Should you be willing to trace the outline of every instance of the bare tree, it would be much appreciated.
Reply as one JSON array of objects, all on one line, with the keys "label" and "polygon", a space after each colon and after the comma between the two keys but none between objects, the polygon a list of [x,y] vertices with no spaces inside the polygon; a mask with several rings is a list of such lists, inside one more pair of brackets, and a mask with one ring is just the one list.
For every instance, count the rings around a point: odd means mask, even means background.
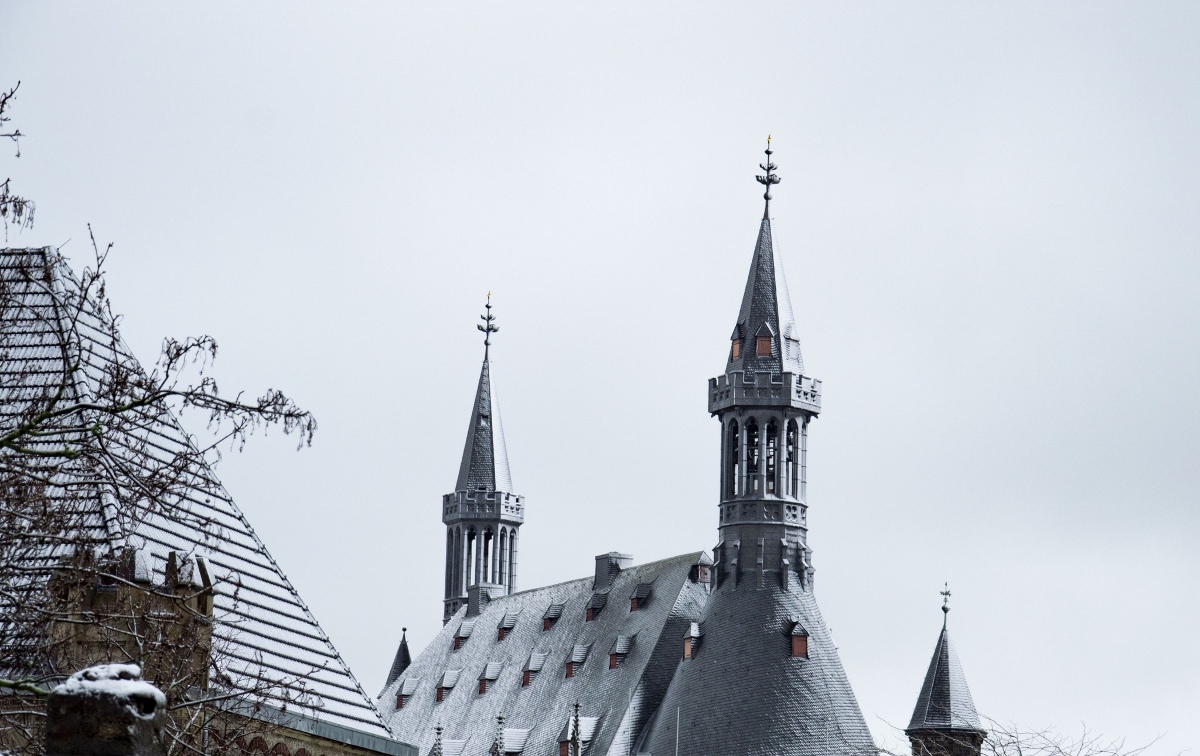
[{"label": "bare tree", "polygon": [[[35,206],[33,202],[12,192],[11,187],[11,178],[6,178],[0,185],[0,221],[4,223],[6,237],[10,221],[20,227],[30,228],[33,224]],[[19,129],[11,128],[4,130],[7,123],[12,120],[8,112],[21,82],[17,84],[7,91],[0,91],[0,138],[9,138],[16,146],[16,156],[20,157],[20,139],[22,135]]]},{"label": "bare tree", "polygon": [[[50,687],[79,668],[100,662],[136,662],[169,698],[168,753],[216,753],[245,746],[268,706],[275,712],[320,706],[306,685],[306,672],[283,673],[258,658],[234,657],[230,649],[248,612],[237,572],[215,573],[195,547],[151,555],[145,534],[156,528],[180,533],[185,547],[220,542],[223,524],[203,502],[221,493],[212,471],[222,449],[241,450],[250,434],[275,427],[309,445],[317,426],[314,417],[277,389],[253,398],[222,393],[210,371],[219,349],[211,336],[165,340],[153,369],[145,370],[122,343],[103,274],[112,245],[101,248],[91,236],[93,260],[77,277],[58,249],[0,249],[0,748],[24,754],[41,754],[45,698]],[[11,192],[7,178],[0,186],[0,219],[29,229],[35,204]],[[209,430],[204,443],[182,429],[177,417],[199,414]],[[0,94],[0,128],[9,121],[7,110],[20,84]],[[19,145],[19,129],[0,132]]]}]

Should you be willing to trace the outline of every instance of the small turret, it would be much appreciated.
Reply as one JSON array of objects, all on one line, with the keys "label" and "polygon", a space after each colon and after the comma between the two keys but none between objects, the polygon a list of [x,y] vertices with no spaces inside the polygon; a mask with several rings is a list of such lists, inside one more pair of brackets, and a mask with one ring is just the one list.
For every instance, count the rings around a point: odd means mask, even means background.
[{"label": "small turret", "polygon": [[505,440],[491,375],[490,336],[499,330],[491,313],[490,294],[478,329],[484,333],[485,352],[455,490],[443,497],[443,521],[447,527],[444,622],[448,621],[466,602],[469,588],[477,585],[486,587],[490,595],[503,595],[516,591],[518,530],[523,521],[523,497],[514,493]]},{"label": "small turret", "polygon": [[943,626],[911,720],[905,732],[910,738],[913,756],[980,756],[986,733],[982,726],[957,655],[951,642],[947,627],[949,590],[948,586],[942,593],[944,599],[942,609],[944,616]]},{"label": "small turret", "polygon": [[402,628],[402,638],[397,652],[387,678],[385,685],[385,689],[398,679],[411,664],[412,660],[406,637],[406,628]]}]

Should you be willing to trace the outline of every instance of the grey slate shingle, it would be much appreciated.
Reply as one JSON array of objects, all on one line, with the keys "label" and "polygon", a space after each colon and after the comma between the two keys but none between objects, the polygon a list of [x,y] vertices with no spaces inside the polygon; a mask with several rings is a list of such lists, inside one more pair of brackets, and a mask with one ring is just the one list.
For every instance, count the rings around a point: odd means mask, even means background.
[{"label": "grey slate shingle", "polygon": [[[681,654],[681,635],[699,616],[708,587],[688,579],[691,566],[708,557],[698,552],[622,570],[615,578],[613,589],[623,596],[634,590],[638,583],[655,582],[658,599],[641,611],[630,612],[627,606],[610,606],[594,621],[585,623],[584,610],[592,596],[592,577],[500,597],[484,606],[477,618],[480,627],[494,627],[514,611],[535,621],[518,621],[503,642],[494,633],[474,632],[458,651],[451,651],[451,640],[461,624],[462,609],[422,651],[404,675],[381,693],[379,701],[398,738],[416,744],[425,755],[433,745],[435,725],[442,723],[446,738],[466,740],[464,756],[484,756],[495,740],[496,715],[504,715],[507,726],[530,729],[524,753],[551,756],[558,753],[558,737],[578,700],[584,716],[596,718],[595,740],[588,751],[598,753],[629,748],[667,688]],[[475,686],[458,685],[437,704],[433,684],[421,682],[402,710],[394,710],[396,693],[407,677],[436,681],[452,666],[475,678],[496,661],[505,665],[486,693],[480,694]],[[638,636],[622,665],[610,670],[607,654],[590,653],[571,679],[563,671],[578,643],[607,650],[619,636]],[[546,632],[540,620],[552,605],[562,608],[561,618]],[[543,667],[528,686],[521,685],[525,668]]]},{"label": "grey slate shingle", "polygon": [[947,630],[944,625],[937,643],[911,719],[906,731],[926,729],[953,731],[984,731],[977,712],[963,671]]},{"label": "grey slate shingle", "polygon": [[[187,495],[170,502],[126,531],[121,524],[125,515],[112,500],[98,501],[87,537],[103,552],[129,544],[141,545],[140,570],[162,581],[171,551],[203,557],[213,577],[215,591],[214,637],[227,649],[221,656],[235,681],[258,677],[273,681],[282,689],[294,689],[300,680],[319,706],[316,718],[378,736],[389,736],[374,706],[311,613],[211,468],[205,465],[193,470]],[[0,329],[0,423],[12,422],[14,407],[45,390],[61,375],[52,331],[59,326],[61,292],[79,285],[72,272],[66,267],[49,270],[49,283],[27,280],[26,271],[47,270],[54,248],[20,249],[0,248],[0,276],[22,303],[20,313],[10,313]],[[137,360],[125,344],[107,341],[102,321],[93,313],[85,313],[80,328],[85,340],[83,362],[74,377],[75,389],[86,396],[107,366],[114,364],[136,365]],[[152,414],[143,424],[112,431],[108,441],[119,453],[146,441],[150,452],[167,456],[190,447],[189,436],[170,412]],[[0,623],[6,609],[0,602]]]}]

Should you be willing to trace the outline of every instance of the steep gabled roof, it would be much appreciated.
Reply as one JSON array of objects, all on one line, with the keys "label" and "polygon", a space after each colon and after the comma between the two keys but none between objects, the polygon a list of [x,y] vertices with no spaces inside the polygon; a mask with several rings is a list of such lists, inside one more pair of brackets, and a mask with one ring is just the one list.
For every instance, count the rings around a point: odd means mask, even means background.
[{"label": "steep gabled roof", "polygon": [[[501,642],[495,633],[476,632],[455,651],[453,641],[466,614],[462,608],[416,658],[405,674],[381,693],[379,701],[396,736],[427,753],[434,743],[436,724],[445,727],[444,737],[467,741],[466,756],[484,756],[494,740],[496,716],[503,715],[508,726],[529,730],[526,754],[558,754],[560,732],[579,701],[581,716],[597,723],[589,754],[626,753],[668,686],[682,653],[681,635],[698,617],[707,593],[707,585],[691,581],[692,565],[709,559],[702,551],[621,570],[613,579],[612,590],[626,596],[640,583],[654,582],[657,599],[644,609],[630,612],[628,604],[611,605],[590,623],[584,620],[592,596],[593,576],[496,598],[483,606],[476,620],[489,629],[519,611],[517,623]],[[458,669],[475,679],[486,672],[489,664],[504,663],[496,679],[482,695],[477,686],[458,685],[437,703],[435,684],[445,670]],[[394,709],[397,689],[409,678],[421,678],[414,695],[398,710]],[[564,607],[560,617],[549,630],[543,630],[543,615],[552,604]],[[618,643],[627,655],[623,663],[612,670],[606,650]],[[566,664],[573,658],[579,661],[570,678],[566,678]],[[526,670],[541,670],[523,685]],[[637,635],[637,644],[617,641]]]},{"label": "steep gabled roof", "polygon": [[[199,462],[190,467],[184,494],[134,515],[122,510],[131,495],[111,496],[97,490],[94,511],[84,513],[87,540],[104,553],[127,547],[136,548],[155,584],[162,584],[172,552],[202,557],[210,572],[214,591],[213,644],[220,649],[221,666],[213,682],[229,689],[282,698],[294,709],[296,700],[313,705],[317,720],[378,736],[389,737],[374,705],[247,520],[206,463]],[[78,287],[78,281],[52,248],[0,250],[0,277],[7,291],[6,303],[10,308],[0,329],[0,422],[10,428],[21,407],[32,398],[43,395],[62,379],[62,354],[56,334],[62,330],[63,293]],[[164,456],[195,456],[190,437],[167,408],[152,408],[133,421],[106,430],[106,442],[125,465],[139,465],[139,458],[128,454],[131,449]],[[122,364],[141,370],[125,343],[104,338],[109,331],[98,313],[85,310],[78,330],[83,336],[77,369],[68,378],[73,390],[85,398],[109,365]],[[48,580],[55,553],[30,566],[36,579]],[[87,469],[65,473],[90,481]],[[0,603],[1,624],[7,607]]]},{"label": "steep gabled roof", "polygon": [[513,489],[506,446],[500,414],[492,384],[490,360],[486,355],[482,365],[455,491],[499,491],[512,493]]},{"label": "steep gabled roof", "polygon": [[983,731],[965,676],[945,625],[944,624],[935,649],[916,706],[906,732],[921,730],[965,731]]}]

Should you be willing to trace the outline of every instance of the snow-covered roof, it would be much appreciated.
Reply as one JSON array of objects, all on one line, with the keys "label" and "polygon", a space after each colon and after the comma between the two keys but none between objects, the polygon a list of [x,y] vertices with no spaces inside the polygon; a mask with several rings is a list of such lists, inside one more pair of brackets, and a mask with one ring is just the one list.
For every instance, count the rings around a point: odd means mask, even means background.
[{"label": "snow-covered roof", "polygon": [[[314,718],[379,736],[389,735],[379,713],[302,599],[207,463],[191,467],[185,494],[130,517],[120,509],[127,496],[109,496],[97,490],[95,510],[87,515],[86,536],[100,552],[137,547],[142,575],[163,581],[170,553],[203,559],[214,586],[213,639],[221,647],[220,668],[212,683],[282,699],[294,708],[298,699],[312,705]],[[6,313],[0,328],[0,426],[12,428],[21,409],[62,381],[64,365],[57,335],[63,328],[63,296],[79,284],[53,248],[14,249],[0,249],[0,280],[6,288]],[[140,416],[144,422],[115,425],[105,440],[126,465],[140,463],[132,449],[166,458],[194,449],[188,434],[166,408],[152,408]],[[140,366],[124,342],[105,339],[110,331],[97,313],[85,310],[78,329],[83,338],[78,366],[67,381],[78,396],[86,397],[110,365]],[[47,554],[37,567],[46,568],[40,579],[47,579],[56,554]],[[0,624],[8,608],[0,602]]]}]

